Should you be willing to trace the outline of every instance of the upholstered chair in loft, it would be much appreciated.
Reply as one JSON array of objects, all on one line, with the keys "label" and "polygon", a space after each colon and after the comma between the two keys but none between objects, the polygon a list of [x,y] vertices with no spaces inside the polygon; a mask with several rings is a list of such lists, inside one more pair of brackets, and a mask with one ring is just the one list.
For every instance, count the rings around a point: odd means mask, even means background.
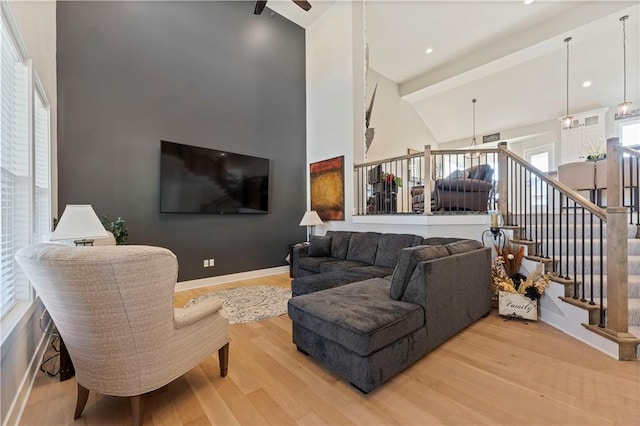
[{"label": "upholstered chair in loft", "polygon": [[559,165],[558,166],[558,180],[571,189],[577,191],[589,191],[589,199],[591,202],[595,202],[596,189],[595,174],[595,166],[593,162],[571,162]]},{"label": "upholstered chair in loft", "polygon": [[178,268],[176,257],[171,251],[159,247],[135,246],[72,247],[49,244],[37,244],[20,249],[15,258],[36,290],[57,326],[65,343],[75,368],[78,391],[75,418],[80,417],[86,404],[89,390],[108,395],[130,397],[134,425],[141,425],[143,417],[143,404],[142,395],[166,385],[200,363],[217,349],[221,376],[226,376],[228,363],[228,320],[220,314],[223,301],[213,298],[193,305],[188,308],[174,308],[174,290]]},{"label": "upholstered chair in loft", "polygon": [[489,200],[493,190],[493,168],[487,164],[481,164],[468,168],[459,174],[455,173],[445,178],[436,180],[435,185],[435,210],[448,210],[455,211],[462,210],[484,212],[488,210]]}]

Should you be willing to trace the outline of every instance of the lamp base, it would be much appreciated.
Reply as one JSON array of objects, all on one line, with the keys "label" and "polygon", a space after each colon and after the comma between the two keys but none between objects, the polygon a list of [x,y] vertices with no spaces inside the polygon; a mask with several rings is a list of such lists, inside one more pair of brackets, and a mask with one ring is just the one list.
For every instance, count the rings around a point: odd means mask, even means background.
[{"label": "lamp base", "polygon": [[78,246],[93,246],[94,240],[90,239],[82,239],[80,240],[74,240],[75,245]]}]

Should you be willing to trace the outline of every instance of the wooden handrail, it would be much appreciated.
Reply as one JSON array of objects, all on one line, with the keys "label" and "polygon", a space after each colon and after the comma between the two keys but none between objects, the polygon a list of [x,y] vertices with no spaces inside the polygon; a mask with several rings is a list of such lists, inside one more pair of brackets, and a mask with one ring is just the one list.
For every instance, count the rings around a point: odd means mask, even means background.
[{"label": "wooden handrail", "polygon": [[617,151],[621,153],[636,157],[640,157],[640,151],[634,149],[629,147],[627,147],[620,145],[615,145],[614,148]]},{"label": "wooden handrail", "polygon": [[547,176],[546,173],[531,165],[519,156],[508,150],[504,150],[504,154],[525,169],[534,174],[541,180],[550,186],[565,194],[570,199],[574,202],[583,207],[588,211],[605,222],[607,219],[606,210],[587,200],[574,190],[563,184]]}]

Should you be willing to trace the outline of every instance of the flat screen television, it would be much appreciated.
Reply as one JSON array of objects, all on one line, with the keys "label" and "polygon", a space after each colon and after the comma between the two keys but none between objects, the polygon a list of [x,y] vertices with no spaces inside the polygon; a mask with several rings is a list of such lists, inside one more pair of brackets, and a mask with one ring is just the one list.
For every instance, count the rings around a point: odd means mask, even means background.
[{"label": "flat screen television", "polygon": [[160,194],[160,212],[167,213],[234,214],[261,214],[268,213],[269,176],[269,159],[261,158],[165,141],[161,141]]}]

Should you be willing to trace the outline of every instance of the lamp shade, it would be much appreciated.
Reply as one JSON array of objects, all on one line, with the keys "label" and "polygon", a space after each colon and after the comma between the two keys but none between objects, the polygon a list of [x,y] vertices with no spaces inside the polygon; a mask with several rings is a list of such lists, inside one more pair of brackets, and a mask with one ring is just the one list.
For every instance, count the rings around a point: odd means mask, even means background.
[{"label": "lamp shade", "polygon": [[310,210],[312,211],[306,211],[299,225],[300,226],[313,226],[320,225],[323,223],[316,211]]},{"label": "lamp shade", "polygon": [[108,237],[109,233],[105,229],[91,205],[67,205],[54,232],[51,234],[50,241],[73,239],[87,239],[104,237]]}]

